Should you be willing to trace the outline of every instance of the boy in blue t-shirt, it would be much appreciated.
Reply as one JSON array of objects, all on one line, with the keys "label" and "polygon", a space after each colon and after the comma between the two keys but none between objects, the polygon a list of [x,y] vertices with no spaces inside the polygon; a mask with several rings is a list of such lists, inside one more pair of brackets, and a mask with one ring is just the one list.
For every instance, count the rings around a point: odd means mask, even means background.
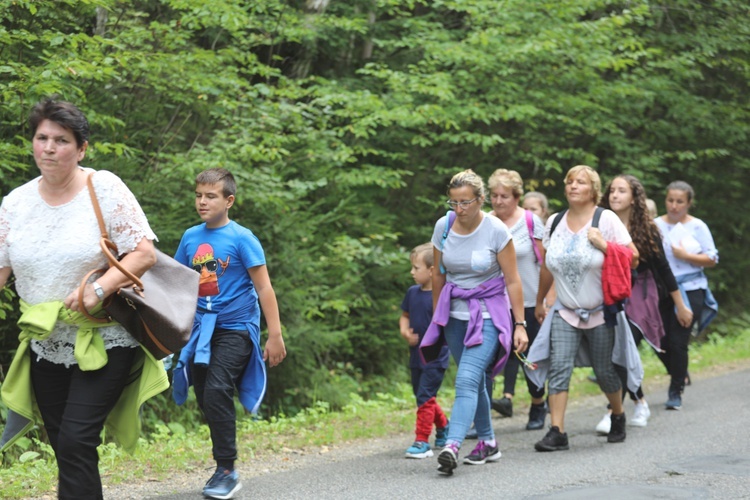
[{"label": "boy in blue t-shirt", "polygon": [[437,360],[425,364],[422,359],[418,347],[431,321],[432,315],[432,275],[434,259],[432,243],[425,243],[414,248],[410,254],[411,266],[411,274],[416,284],[409,288],[401,305],[402,314],[399,320],[400,333],[410,346],[410,363],[412,387],[417,403],[416,440],[406,451],[406,458],[425,458],[433,456],[428,440],[434,424],[436,429],[435,447],[443,447],[446,443],[448,420],[436,400],[437,393],[442,383],[449,361],[449,349],[444,345]]},{"label": "boy in blue t-shirt", "polygon": [[[210,498],[231,499],[242,486],[234,466],[237,457],[235,408],[233,399],[236,386],[242,405],[253,413],[257,412],[266,390],[265,360],[273,368],[286,357],[276,296],[270,280],[262,247],[255,234],[229,219],[228,213],[235,200],[236,184],[232,174],[225,169],[213,168],[202,172],[196,177],[195,200],[196,211],[204,223],[190,228],[184,233],[175,256],[176,260],[200,273],[198,305],[190,341],[181,352],[174,374],[173,397],[178,404],[184,403],[190,383],[194,386],[197,401],[208,423],[217,468],[203,489],[203,495]],[[260,315],[261,307],[268,327],[268,338],[264,351],[260,350]]]}]

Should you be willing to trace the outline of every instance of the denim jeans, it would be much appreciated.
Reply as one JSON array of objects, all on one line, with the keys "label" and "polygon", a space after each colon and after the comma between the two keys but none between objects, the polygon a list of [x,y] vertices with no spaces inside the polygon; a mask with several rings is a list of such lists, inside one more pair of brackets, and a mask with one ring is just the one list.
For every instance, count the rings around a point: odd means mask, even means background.
[{"label": "denim jeans", "polygon": [[444,329],[444,334],[451,353],[458,366],[455,383],[456,395],[451,414],[448,441],[461,445],[473,420],[480,440],[490,440],[494,439],[490,410],[490,396],[486,391],[485,369],[495,360],[499,345],[499,333],[490,319],[484,319],[482,331],[482,344],[467,348],[463,343],[467,331],[468,321],[450,318]]},{"label": "denim jeans", "polygon": [[49,439],[57,460],[59,481],[58,499],[103,499],[103,494],[98,465],[99,460],[97,447],[101,442],[101,433],[106,418],[119,398],[128,380],[136,355],[143,355],[139,348],[118,347],[107,350],[108,362],[103,368],[93,371],[81,371],[77,365],[68,367],[46,361],[32,352],[31,377],[37,403],[39,407]]},{"label": "denim jeans", "polygon": [[236,413],[234,403],[235,388],[249,361],[253,346],[247,331],[215,330],[211,342],[211,356],[208,366],[191,363],[191,370],[196,398],[209,426],[213,449],[213,457],[220,466],[231,468],[237,458],[236,435]]}]

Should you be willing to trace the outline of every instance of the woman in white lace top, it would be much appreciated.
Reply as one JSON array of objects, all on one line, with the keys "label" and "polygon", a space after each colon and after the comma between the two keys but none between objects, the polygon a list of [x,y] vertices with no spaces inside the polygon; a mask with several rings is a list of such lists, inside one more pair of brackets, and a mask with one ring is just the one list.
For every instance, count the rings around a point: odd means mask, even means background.
[{"label": "woman in white lace top", "polygon": [[[14,377],[5,385],[22,385],[29,376],[33,394],[58,461],[60,498],[103,498],[98,466],[97,447],[105,420],[122,394],[133,365],[141,359],[139,345],[124,328],[113,322],[96,329],[84,342],[82,308],[95,311],[105,298],[126,284],[126,278],[114,267],[85,286],[82,305],[78,300],[78,289],[83,276],[92,269],[107,268],[107,262],[99,246],[100,233],[86,183],[93,170],[78,165],[87,152],[89,125],[82,112],[70,103],[48,99],[36,105],[30,115],[34,159],[42,175],[6,194],[0,207],[0,287],[4,286],[12,273],[21,302],[21,350],[29,360],[14,359],[14,364],[31,367],[14,371]],[[140,276],[155,263],[154,235],[142,210],[132,193],[118,177],[108,171],[99,171],[92,177],[110,237],[118,247],[124,267]],[[45,322],[49,325],[44,333],[24,327],[30,323],[41,324]],[[14,399],[3,386],[3,398],[13,409]]]}]

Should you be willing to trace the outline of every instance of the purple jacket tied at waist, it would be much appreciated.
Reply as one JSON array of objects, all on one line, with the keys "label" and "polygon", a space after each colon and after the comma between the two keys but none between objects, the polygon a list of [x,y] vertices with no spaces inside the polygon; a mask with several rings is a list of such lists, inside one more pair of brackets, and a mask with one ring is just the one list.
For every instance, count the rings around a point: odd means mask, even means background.
[{"label": "purple jacket tied at waist", "polygon": [[462,289],[452,283],[446,283],[441,292],[430,324],[420,345],[420,353],[424,361],[428,362],[437,358],[445,341],[443,334],[443,328],[449,321],[451,299],[461,299],[466,301],[469,308],[470,317],[464,342],[466,348],[482,344],[482,335],[483,321],[480,299],[482,299],[494,325],[499,330],[499,339],[502,350],[499,354],[493,370],[493,377],[501,371],[507,361],[512,341],[512,324],[509,303],[506,291],[504,277],[498,277],[489,280],[472,289]]}]

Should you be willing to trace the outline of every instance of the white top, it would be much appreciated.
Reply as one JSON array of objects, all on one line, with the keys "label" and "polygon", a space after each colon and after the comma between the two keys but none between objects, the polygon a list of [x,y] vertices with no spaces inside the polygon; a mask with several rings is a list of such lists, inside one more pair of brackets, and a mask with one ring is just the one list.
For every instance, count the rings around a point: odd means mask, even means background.
[{"label": "white top", "polygon": [[[446,281],[454,284],[463,289],[472,289],[492,278],[501,276],[502,272],[497,260],[497,254],[505,247],[512,237],[510,232],[503,222],[498,218],[482,213],[483,219],[478,226],[471,234],[463,235],[455,233],[452,226],[443,248],[443,261],[446,271]],[[469,310],[466,301],[454,298],[451,302],[451,309],[450,316],[458,319],[469,320]],[[441,248],[442,235],[445,228],[446,216],[442,216],[436,223],[431,241],[437,250]],[[483,308],[483,317],[489,318],[489,314]],[[435,266],[440,266],[436,261]]]},{"label": "white top", "polygon": [[[575,328],[590,329],[605,323],[602,310],[592,314],[587,322],[582,322],[574,310],[579,308],[591,310],[603,305],[602,274],[602,267],[604,260],[604,254],[589,242],[587,234],[591,224],[591,219],[585,226],[575,233],[570,230],[567,223],[567,211],[550,239],[550,229],[556,214],[549,218],[546,225],[543,243],[547,251],[545,261],[547,267],[553,275],[557,297],[565,309],[560,310],[561,317]],[[632,240],[626,228],[617,215],[610,210],[604,210],[600,217],[599,228],[605,240],[627,246]]]},{"label": "white top", "polygon": [[[672,246],[682,243],[686,250],[692,253],[705,254],[718,263],[719,255],[708,227],[702,220],[694,217],[685,223],[671,224],[664,221],[661,216],[653,220],[663,235],[663,246],[665,255],[674,275],[678,279],[682,276],[703,271],[703,267],[697,266],[674,256]],[[683,283],[684,289],[688,291],[708,288],[707,278],[703,275],[699,278]],[[679,233],[679,237],[671,237],[672,231]],[[681,241],[671,241],[676,239]]]},{"label": "white top", "polygon": [[[57,206],[50,206],[40,196],[38,187],[41,176],[11,191],[4,199],[0,208],[0,267],[11,267],[16,279],[16,289],[20,298],[32,305],[52,301],[62,301],[79,286],[84,275],[91,270],[108,267],[108,262],[99,245],[100,232],[87,187],[83,188],[70,202]],[[150,240],[156,239],[140,206],[134,196],[120,178],[108,171],[99,171],[94,175],[93,182],[110,238],[116,244],[121,255],[132,251],[144,237]],[[58,322],[52,334],[44,341],[31,341],[31,347],[41,358],[68,367],[77,363],[73,354],[77,327]],[[105,348],[120,347],[135,347],[139,344],[119,325],[99,329]],[[95,170],[80,167],[88,173]]]},{"label": "white top", "polygon": [[536,240],[542,240],[545,232],[545,227],[540,218],[533,213],[533,227],[534,239],[530,237],[525,214],[510,229],[513,239],[516,254],[517,268],[522,281],[524,304],[524,308],[535,307],[536,303],[536,298],[539,287],[539,280],[541,263],[537,261],[533,245],[536,245]]}]

